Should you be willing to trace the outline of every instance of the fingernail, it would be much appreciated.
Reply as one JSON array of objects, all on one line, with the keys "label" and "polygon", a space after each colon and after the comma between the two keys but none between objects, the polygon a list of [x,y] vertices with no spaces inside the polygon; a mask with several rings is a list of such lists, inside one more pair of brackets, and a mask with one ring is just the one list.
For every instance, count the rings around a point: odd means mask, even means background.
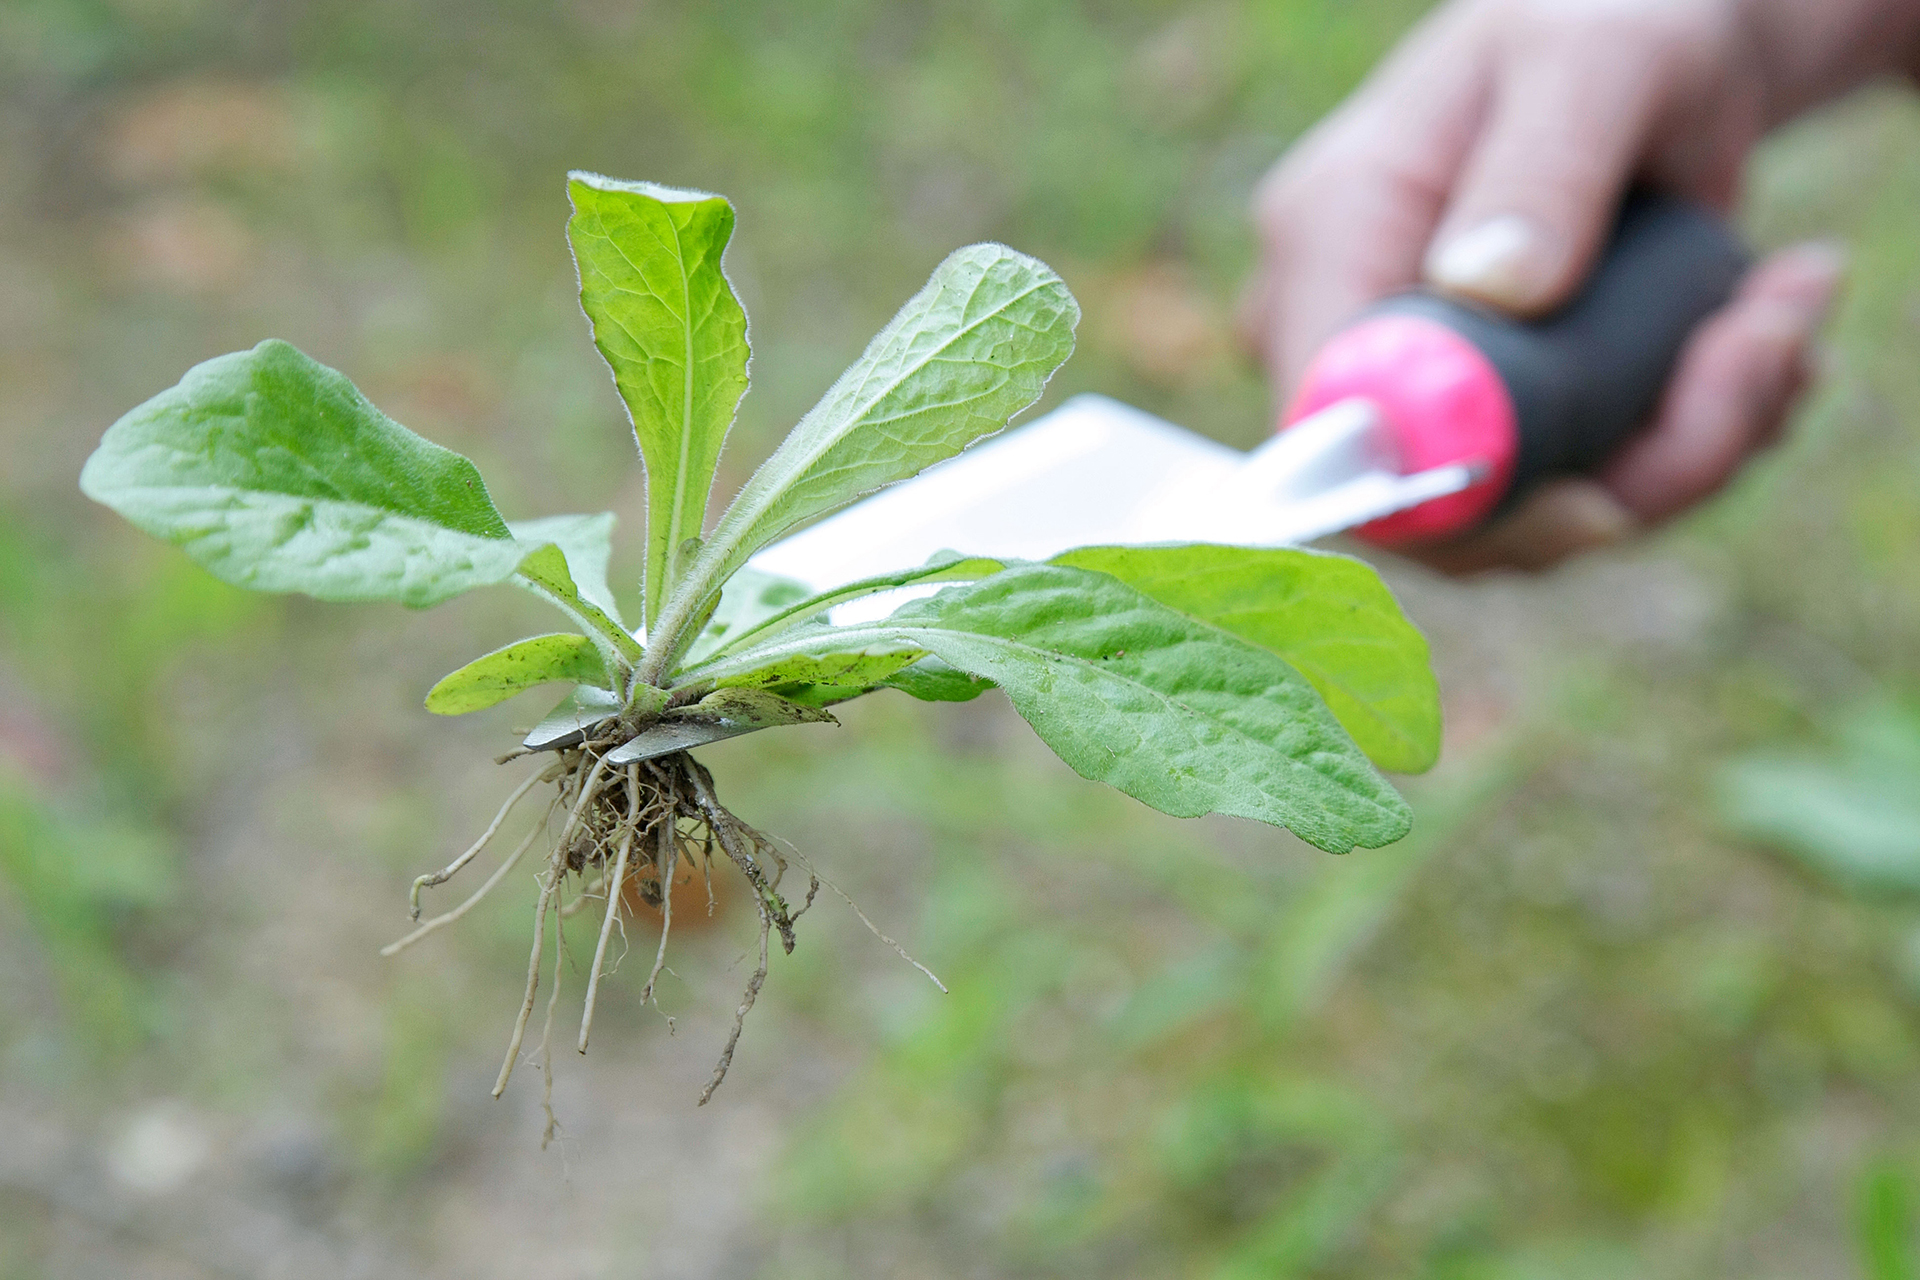
[{"label": "fingernail", "polygon": [[1429,282],[1438,287],[1474,297],[1504,308],[1525,309],[1535,304],[1550,282],[1544,237],[1529,219],[1511,214],[1492,218],[1435,246],[1428,255],[1424,271]]},{"label": "fingernail", "polygon": [[1845,241],[1830,238],[1805,241],[1790,247],[1784,252],[1798,264],[1802,264],[1811,272],[1816,272],[1836,279],[1845,273],[1851,256]]},{"label": "fingernail", "polygon": [[1822,326],[1835,300],[1848,266],[1845,246],[1833,241],[1812,241],[1784,250],[1771,266],[1773,277],[1766,299],[1753,309],[1746,323],[1750,331],[1771,336],[1784,343],[1798,345],[1808,342]]},{"label": "fingernail", "polygon": [[1817,240],[1793,246],[1785,254],[1795,269],[1793,300],[1804,308],[1808,329],[1817,328],[1825,318],[1847,273],[1850,256],[1845,245],[1837,240]]}]

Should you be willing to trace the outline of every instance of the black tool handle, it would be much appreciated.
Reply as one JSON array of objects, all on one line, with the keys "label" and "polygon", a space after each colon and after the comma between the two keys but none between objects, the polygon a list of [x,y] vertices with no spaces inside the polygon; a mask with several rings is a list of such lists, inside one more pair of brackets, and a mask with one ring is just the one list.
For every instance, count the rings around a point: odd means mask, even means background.
[{"label": "black tool handle", "polygon": [[1728,224],[1713,211],[1685,199],[1640,191],[1627,199],[1602,257],[1578,294],[1562,309],[1538,321],[1517,320],[1460,300],[1428,292],[1401,295],[1379,304],[1370,315],[1405,314],[1439,322],[1469,340],[1495,367],[1512,398],[1518,425],[1517,460],[1503,507],[1549,476],[1594,470],[1648,422],[1689,335],[1706,317],[1726,303],[1749,264],[1750,257]]}]

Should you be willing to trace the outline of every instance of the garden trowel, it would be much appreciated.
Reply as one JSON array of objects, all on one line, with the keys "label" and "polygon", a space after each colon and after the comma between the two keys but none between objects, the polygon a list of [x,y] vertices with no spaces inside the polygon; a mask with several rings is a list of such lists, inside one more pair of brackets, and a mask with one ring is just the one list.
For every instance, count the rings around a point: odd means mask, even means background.
[{"label": "garden trowel", "polygon": [[[1381,302],[1330,341],[1312,361],[1278,435],[1245,454],[1108,398],[1088,395],[866,499],[759,553],[752,565],[820,589],[918,565],[937,552],[1038,561],[1081,545],[1187,542],[1265,546],[1305,544],[1347,529],[1382,546],[1463,533],[1481,524],[1546,477],[1592,470],[1647,421],[1690,331],[1727,300],[1748,262],[1741,245],[1718,215],[1687,201],[1642,193],[1627,201],[1601,262],[1574,301],[1544,321],[1522,322],[1432,292],[1412,292]],[[861,617],[883,616],[903,598],[892,593],[843,605]]]}]

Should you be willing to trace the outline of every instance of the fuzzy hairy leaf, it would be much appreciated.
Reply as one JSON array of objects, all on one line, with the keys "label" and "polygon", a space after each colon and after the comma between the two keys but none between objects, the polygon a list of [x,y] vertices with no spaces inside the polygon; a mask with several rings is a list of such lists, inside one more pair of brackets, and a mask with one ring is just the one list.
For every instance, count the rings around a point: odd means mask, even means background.
[{"label": "fuzzy hairy leaf", "polygon": [[551,543],[559,547],[565,559],[569,574],[579,596],[600,609],[618,624],[622,619],[608,580],[608,568],[611,557],[611,538],[616,519],[612,512],[587,515],[562,515],[509,523],[514,536],[529,548]]},{"label": "fuzzy hairy leaf", "polygon": [[1158,547],[1093,547],[1066,552],[1053,562],[1106,572],[1170,608],[1223,629],[1274,652],[1303,673],[1362,750],[1382,769],[1416,774],[1431,767],[1439,755],[1442,711],[1427,644],[1370,565],[1343,556],[1295,549],[1261,549],[1196,544]]},{"label": "fuzzy hairy leaf", "polygon": [[[959,671],[938,658],[910,649],[885,654],[834,655],[818,658],[786,658],[757,677],[774,681],[765,687],[787,700],[810,706],[832,706],[884,688],[896,689],[925,702],[968,702],[994,686],[991,681]],[[751,675],[745,680],[758,683]],[[781,682],[780,676],[793,677]]]},{"label": "fuzzy hairy leaf", "polygon": [[432,605],[471,588],[508,580],[525,553],[494,506],[472,462],[417,436],[384,416],[343,376],[281,341],[271,341],[194,366],[177,385],[131,411],[111,427],[81,474],[81,490],[145,531],[182,548],[217,577],[236,585],[269,592],[301,592],[327,601],[395,601],[415,607]]},{"label": "fuzzy hairy leaf", "polygon": [[937,657],[928,656],[881,681],[880,687],[895,689],[922,701],[947,702],[970,702],[995,685],[990,680],[961,671]]},{"label": "fuzzy hairy leaf", "polygon": [[625,628],[584,595],[572,577],[564,551],[557,544],[547,543],[528,553],[517,568],[516,581],[556,606],[592,637],[610,667],[637,661],[641,654],[641,646]]},{"label": "fuzzy hairy leaf", "polygon": [[523,639],[477,659],[440,680],[425,697],[426,710],[440,715],[458,715],[486,709],[536,685],[557,681],[605,686],[610,679],[598,648],[585,635],[553,634]]},{"label": "fuzzy hairy leaf", "polygon": [[788,655],[755,670],[728,677],[716,682],[719,688],[769,688],[782,685],[801,685],[846,691],[866,691],[874,688],[899,671],[926,656],[925,650],[895,645],[882,645],[856,652],[837,652],[820,655],[802,654]]},{"label": "fuzzy hairy leaf", "polygon": [[748,382],[747,319],[723,271],[721,260],[736,221],[732,207],[723,197],[577,172],[569,175],[568,190],[575,211],[567,227],[579,274],[582,305],[589,317],[595,344],[607,361],[628,411],[647,470],[648,524],[644,582],[644,619],[650,628],[678,573],[682,545],[700,535],[718,456]]},{"label": "fuzzy hairy leaf", "polygon": [[[958,669],[998,684],[1043,740],[1082,776],[1108,783],[1164,812],[1183,817],[1218,811],[1284,826],[1331,853],[1384,845],[1407,834],[1412,818],[1403,800],[1371,766],[1304,678],[1273,652],[1166,607],[1108,574],[1062,565],[1019,565],[982,580],[909,603],[881,622],[799,633],[736,659],[741,671],[760,667],[785,654],[823,655],[886,642],[923,649]],[[722,662],[710,674],[730,675]]]},{"label": "fuzzy hairy leaf", "polygon": [[938,266],[926,287],[907,303],[746,484],[726,511],[660,620],[668,633],[687,624],[702,605],[753,553],[786,531],[889,484],[906,479],[1006,426],[1010,417],[1037,400],[1048,378],[1070,353],[1080,310],[1062,280],[1046,265],[1002,245],[984,243],[959,250]]}]

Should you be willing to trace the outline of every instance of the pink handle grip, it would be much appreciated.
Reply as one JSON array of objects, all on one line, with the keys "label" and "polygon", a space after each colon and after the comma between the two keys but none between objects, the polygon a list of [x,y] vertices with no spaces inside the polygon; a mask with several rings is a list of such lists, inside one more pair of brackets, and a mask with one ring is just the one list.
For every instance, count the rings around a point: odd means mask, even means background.
[{"label": "pink handle grip", "polygon": [[1519,446],[1519,424],[1512,398],[1496,368],[1470,341],[1441,324],[1415,316],[1388,314],[1365,320],[1335,336],[1314,358],[1282,423],[1289,425],[1338,401],[1359,395],[1378,405],[1396,449],[1398,470],[1405,474],[1464,461],[1488,463],[1488,474],[1466,489],[1364,525],[1355,531],[1359,537],[1383,546],[1460,534],[1480,524],[1496,507],[1512,482]]}]

